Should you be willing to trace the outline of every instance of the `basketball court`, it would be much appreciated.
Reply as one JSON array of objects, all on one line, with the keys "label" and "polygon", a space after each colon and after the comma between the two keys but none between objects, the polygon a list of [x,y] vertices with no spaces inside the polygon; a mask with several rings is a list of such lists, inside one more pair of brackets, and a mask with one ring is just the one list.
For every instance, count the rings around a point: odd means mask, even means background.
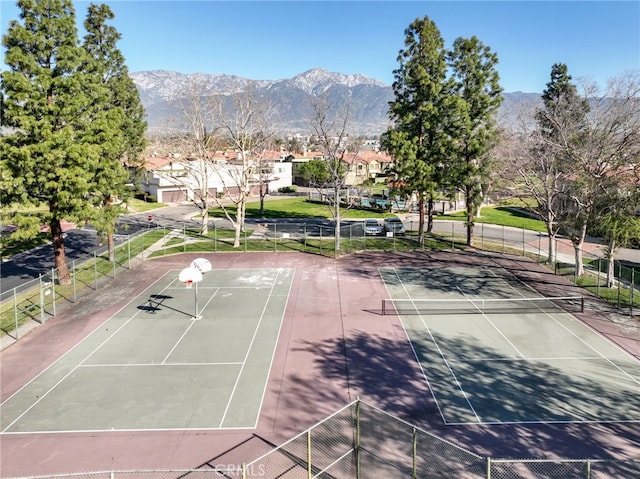
[{"label": "basketball court", "polygon": [[179,278],[183,271],[170,270],[78,344],[2,404],[2,434],[86,431],[125,431],[255,428],[259,417],[268,377],[293,278],[293,269],[267,268],[268,269],[209,270],[187,288]]},{"label": "basketball court", "polygon": [[445,424],[453,425],[470,424],[605,422],[640,422],[640,365],[636,359],[578,319],[581,310],[579,298],[560,298],[558,302],[543,297],[498,267],[441,267],[435,268],[379,268],[391,300],[383,301],[386,312],[399,315],[414,352]]}]

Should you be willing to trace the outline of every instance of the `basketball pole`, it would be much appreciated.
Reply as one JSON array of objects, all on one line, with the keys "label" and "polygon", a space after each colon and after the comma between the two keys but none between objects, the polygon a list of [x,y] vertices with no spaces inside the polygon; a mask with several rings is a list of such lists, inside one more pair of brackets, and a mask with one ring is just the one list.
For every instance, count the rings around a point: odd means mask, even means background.
[{"label": "basketball pole", "polygon": [[191,319],[197,320],[201,319],[199,315],[198,300],[198,283],[196,280],[194,287],[195,285],[195,314],[193,318]]}]

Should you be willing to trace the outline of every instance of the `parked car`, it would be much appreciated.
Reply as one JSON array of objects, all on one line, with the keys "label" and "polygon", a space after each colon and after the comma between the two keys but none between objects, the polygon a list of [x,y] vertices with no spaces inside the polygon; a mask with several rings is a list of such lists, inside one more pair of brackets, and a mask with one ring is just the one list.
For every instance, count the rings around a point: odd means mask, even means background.
[{"label": "parked car", "polygon": [[403,224],[401,220],[397,217],[390,217],[384,219],[384,228],[386,232],[390,232],[394,235],[405,235],[405,229]]},{"label": "parked car", "polygon": [[366,235],[383,235],[383,227],[379,224],[377,220],[373,219],[366,219],[364,222],[364,230]]}]

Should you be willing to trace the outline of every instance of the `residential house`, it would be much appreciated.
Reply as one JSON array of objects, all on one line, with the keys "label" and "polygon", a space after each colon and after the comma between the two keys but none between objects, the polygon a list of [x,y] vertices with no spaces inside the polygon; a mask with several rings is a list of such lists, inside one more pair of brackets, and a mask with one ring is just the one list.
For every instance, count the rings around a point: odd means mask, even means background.
[{"label": "residential house", "polygon": [[[208,188],[209,193],[214,196],[227,193],[232,194],[238,190],[238,180],[242,167],[242,160],[234,150],[214,153],[211,158],[205,161],[193,158],[183,158],[178,155],[173,155],[162,157],[153,156],[146,159],[144,177],[141,182],[142,189],[149,195],[155,197],[158,202],[168,203],[190,201],[197,201],[203,188]],[[268,193],[272,193],[283,187],[292,185],[292,164],[283,161],[279,155],[269,152],[263,159],[259,169],[254,173],[251,183],[256,195],[260,184],[266,185]]]}]

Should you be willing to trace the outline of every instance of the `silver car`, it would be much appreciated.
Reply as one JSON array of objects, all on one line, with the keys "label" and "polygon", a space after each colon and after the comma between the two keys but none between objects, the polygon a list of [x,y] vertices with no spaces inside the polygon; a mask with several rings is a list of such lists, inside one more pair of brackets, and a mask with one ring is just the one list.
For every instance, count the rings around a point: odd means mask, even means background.
[{"label": "silver car", "polygon": [[365,219],[364,222],[364,230],[366,235],[383,235],[383,229],[376,219]]}]

